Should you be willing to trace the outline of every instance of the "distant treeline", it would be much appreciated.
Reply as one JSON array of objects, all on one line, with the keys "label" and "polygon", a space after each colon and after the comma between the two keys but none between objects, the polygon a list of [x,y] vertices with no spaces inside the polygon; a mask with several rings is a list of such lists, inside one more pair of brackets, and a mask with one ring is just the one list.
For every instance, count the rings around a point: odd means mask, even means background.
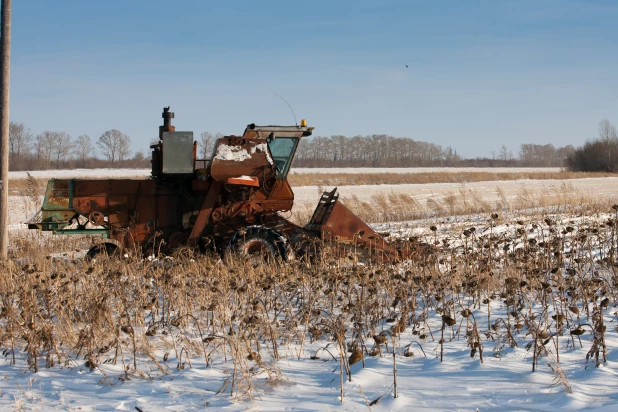
[{"label": "distant treeline", "polygon": [[576,150],[572,145],[558,148],[550,144],[545,145],[535,144],[522,144],[517,158],[504,144],[499,150],[490,152],[491,157],[469,159],[463,158],[452,148],[404,137],[395,137],[387,135],[355,136],[351,137],[338,135],[329,137],[318,136],[302,140],[299,147],[295,167],[454,167],[503,167],[507,166],[534,167],[564,167],[567,157]]},{"label": "distant treeline", "polygon": [[[341,135],[326,137],[318,136],[302,139],[298,149],[294,167],[495,167],[562,167],[567,165],[567,158],[571,159],[576,151],[573,146],[557,147],[550,144],[522,144],[516,156],[506,145],[489,152],[490,156],[470,159],[463,158],[452,148],[404,137],[397,137],[381,134],[377,135],[349,137]],[[64,131],[45,131],[35,135],[24,124],[11,122],[9,136],[10,170],[39,170],[67,168],[99,168],[103,167],[126,168],[150,168],[150,157],[141,150],[132,155],[130,148],[130,137],[116,129],[107,130],[94,143],[87,134],[74,138]],[[200,154],[205,158],[210,156],[216,140],[224,135],[204,132],[200,135]]]},{"label": "distant treeline", "polygon": [[101,168],[105,167],[124,168],[150,168],[150,159],[140,150],[133,155],[130,148],[131,140],[129,136],[116,129],[105,131],[94,143],[88,135],[80,135],[76,138],[63,131],[45,131],[35,135],[22,123],[10,122],[9,131],[9,170],[37,170],[77,168]]},{"label": "distant treeline", "polygon": [[567,159],[567,163],[568,169],[572,171],[595,172],[607,172],[618,173],[618,133],[615,126],[605,118],[599,123],[598,130],[598,137],[587,141],[583,146],[577,148]]}]

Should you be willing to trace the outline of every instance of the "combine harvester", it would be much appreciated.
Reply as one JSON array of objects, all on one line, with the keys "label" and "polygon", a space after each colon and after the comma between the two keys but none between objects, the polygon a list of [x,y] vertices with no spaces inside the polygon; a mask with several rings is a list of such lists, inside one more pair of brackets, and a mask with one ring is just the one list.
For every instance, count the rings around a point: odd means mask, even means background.
[{"label": "combine harvester", "polygon": [[225,136],[216,142],[211,159],[197,159],[197,143],[193,139],[193,132],[176,131],[171,122],[175,115],[167,107],[163,112],[163,126],[159,126],[159,141],[152,146],[152,177],[144,180],[110,179],[92,180],[52,179],[48,183],[41,211],[27,227],[57,234],[98,234],[103,239],[87,252],[90,259],[103,252],[110,255],[126,250],[137,251],[146,255],[162,252],[167,253],[180,246],[188,245],[202,249],[213,248],[220,252],[233,251],[246,255],[266,253],[284,260],[315,251],[315,245],[326,243],[334,246],[341,255],[354,251],[384,261],[395,261],[409,257],[413,252],[409,247],[399,248],[392,245],[337,200],[336,188],[323,194],[309,223],[303,228],[282,217],[279,213],[292,211],[295,196],[287,179],[300,139],[311,135],[313,129],[302,120],[300,126],[264,126],[248,125],[242,136]]}]

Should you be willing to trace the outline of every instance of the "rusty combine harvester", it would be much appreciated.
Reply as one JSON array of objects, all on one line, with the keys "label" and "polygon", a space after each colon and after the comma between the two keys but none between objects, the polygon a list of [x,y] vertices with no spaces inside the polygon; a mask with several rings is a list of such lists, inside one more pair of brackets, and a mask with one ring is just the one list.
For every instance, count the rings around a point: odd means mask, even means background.
[{"label": "rusty combine harvester", "polygon": [[294,195],[287,178],[300,139],[311,135],[313,129],[303,119],[300,126],[264,126],[248,125],[242,136],[225,136],[217,141],[210,159],[197,159],[197,145],[191,132],[176,131],[171,122],[175,114],[164,108],[163,125],[159,127],[159,141],[152,146],[152,177],[140,180],[118,179],[84,180],[76,179],[52,179],[48,183],[41,211],[28,228],[63,234],[98,234],[103,240],[90,249],[87,256],[93,257],[100,253],[113,254],[126,249],[139,251],[145,255],[170,251],[182,245],[205,248],[213,247],[220,252],[236,251],[246,255],[264,252],[285,259],[312,252],[315,245],[324,241],[347,253],[352,250],[375,256],[382,260],[396,260],[407,257],[410,251],[395,248],[338,201],[336,190],[324,193],[309,223],[303,228],[279,215],[292,210]]}]

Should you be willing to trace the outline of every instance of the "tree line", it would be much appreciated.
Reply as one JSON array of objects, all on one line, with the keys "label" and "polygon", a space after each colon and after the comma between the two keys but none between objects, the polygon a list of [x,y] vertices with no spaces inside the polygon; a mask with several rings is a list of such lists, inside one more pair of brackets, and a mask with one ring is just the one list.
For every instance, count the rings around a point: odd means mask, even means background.
[{"label": "tree line", "polygon": [[[458,167],[566,167],[566,160],[576,149],[571,145],[556,148],[553,144],[522,144],[517,158],[504,144],[498,151],[490,151],[491,157],[481,157],[469,159],[463,158],[450,146],[445,148],[439,145],[404,137],[397,137],[381,134],[377,135],[347,137],[340,134],[329,137],[318,136],[302,139],[297,150],[294,167]],[[217,139],[224,136],[220,133],[203,132],[200,136],[200,153],[205,159],[210,157]]]},{"label": "tree line", "polygon": [[464,167],[503,167],[508,166],[561,167],[565,165],[566,158],[576,149],[572,146],[556,147],[551,144],[521,144],[518,158],[504,145],[497,151],[490,151],[491,157],[463,158],[451,147],[443,147],[437,144],[420,141],[405,137],[395,137],[388,135],[381,134],[375,135],[347,137],[340,135],[325,137],[318,136],[300,141],[295,166],[300,167]]},{"label": "tree line", "polygon": [[[10,122],[9,131],[9,162],[10,170],[37,170],[71,168],[131,167],[140,168],[149,167],[150,161],[140,150],[132,156],[130,137],[118,130],[112,129],[105,132],[95,141],[85,134],[73,138],[69,133],[62,131],[44,131],[36,135],[22,123]],[[99,153],[102,157],[98,157]]]},{"label": "tree line", "polygon": [[[455,149],[406,137],[398,137],[382,134],[373,135],[348,137],[343,135],[336,135],[328,137],[318,136],[302,139],[298,147],[295,167],[501,167],[509,166],[538,167],[559,167],[568,166],[567,161],[577,151],[573,146],[557,147],[551,144],[521,144],[517,157],[504,145],[497,150],[491,150],[488,157],[462,158]],[[115,128],[107,131],[94,141],[86,134],[73,138],[64,131],[45,131],[35,135],[22,123],[11,122],[9,137],[10,170],[30,170],[72,168],[126,167],[150,168],[150,156],[141,151],[132,154],[130,137]],[[200,158],[210,158],[216,142],[224,134],[205,131],[199,135]],[[618,157],[618,146],[615,152]]]},{"label": "tree line", "polygon": [[618,133],[615,126],[605,118],[599,123],[598,130],[598,135],[596,138],[589,140],[582,146],[578,148],[571,154],[567,157],[567,165],[570,171],[599,172],[605,172],[618,173]]}]

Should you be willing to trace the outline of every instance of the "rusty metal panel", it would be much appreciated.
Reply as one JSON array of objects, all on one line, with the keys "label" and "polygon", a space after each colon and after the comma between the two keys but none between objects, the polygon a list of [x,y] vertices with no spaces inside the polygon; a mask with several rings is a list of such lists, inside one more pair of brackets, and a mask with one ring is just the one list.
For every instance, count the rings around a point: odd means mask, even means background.
[{"label": "rusty metal panel", "polygon": [[110,193],[110,184],[109,180],[77,180],[74,182],[75,190],[75,197],[106,196]]},{"label": "rusty metal panel", "polygon": [[265,172],[272,176],[272,160],[269,155],[266,142],[264,140],[246,139],[233,136],[227,138],[221,139],[217,142],[211,162],[210,174],[212,178],[222,183],[224,183],[227,178],[245,176],[262,176]]},{"label": "rusty metal panel", "polygon": [[217,182],[214,182],[211,186],[209,191],[200,210],[199,214],[190,234],[189,239],[190,244],[194,246],[198,244],[201,236],[210,218],[214,206],[221,189],[221,185]]},{"label": "rusty metal panel", "polygon": [[210,188],[211,182],[203,180],[193,180],[192,183],[192,190],[196,192],[204,192],[208,190]]},{"label": "rusty metal panel", "polygon": [[318,232],[325,238],[351,244],[365,248],[370,251],[381,252],[385,253],[395,258],[399,256],[398,250],[387,243],[386,240],[345,206],[338,201],[338,196],[335,189],[331,192],[325,192],[322,197],[309,223],[305,228],[308,230]]},{"label": "rusty metal panel", "polygon": [[103,196],[97,197],[84,197],[74,198],[73,202],[75,210],[85,215],[87,215],[95,211],[101,211],[107,209],[107,197]]},{"label": "rusty metal panel", "polygon": [[145,181],[124,179],[122,180],[109,180],[109,193],[112,195],[132,195],[138,192],[139,188]]},{"label": "rusty metal panel", "polygon": [[186,132],[181,131],[177,132],[162,132],[163,148],[163,174],[190,174],[194,172],[193,151],[193,132]]},{"label": "rusty metal panel", "polygon": [[114,213],[110,213],[108,216],[108,222],[113,225],[123,226],[128,224],[129,219],[128,212],[129,211],[123,211],[125,212]]}]

